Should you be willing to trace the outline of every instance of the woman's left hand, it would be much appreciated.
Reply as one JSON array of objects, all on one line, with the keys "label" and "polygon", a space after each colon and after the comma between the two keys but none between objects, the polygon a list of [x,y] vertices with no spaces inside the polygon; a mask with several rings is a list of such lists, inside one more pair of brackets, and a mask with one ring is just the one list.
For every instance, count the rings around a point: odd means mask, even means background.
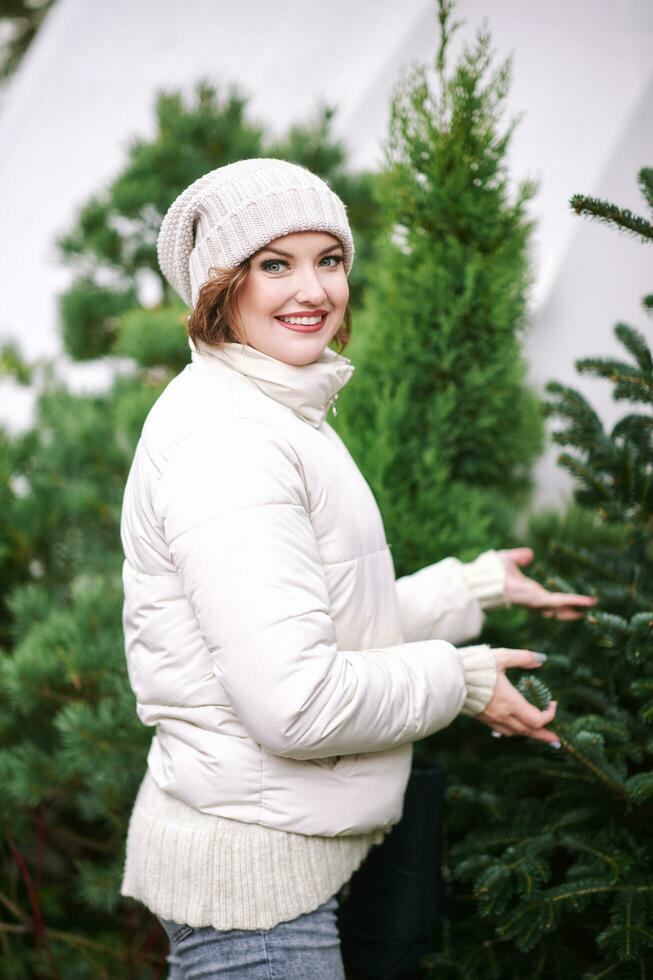
[{"label": "woman's left hand", "polygon": [[561,620],[575,620],[583,617],[584,612],[576,607],[592,607],[597,602],[596,598],[584,595],[550,592],[541,585],[521,572],[520,566],[527,565],[533,560],[534,554],[533,550],[527,547],[496,551],[506,567],[505,587],[506,599],[513,605],[521,605],[540,610],[545,617]]}]

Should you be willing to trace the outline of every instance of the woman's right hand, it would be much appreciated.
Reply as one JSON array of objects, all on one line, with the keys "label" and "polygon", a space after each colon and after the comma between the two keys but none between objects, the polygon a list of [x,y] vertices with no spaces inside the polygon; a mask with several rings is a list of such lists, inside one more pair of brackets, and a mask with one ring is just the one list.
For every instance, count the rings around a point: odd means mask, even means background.
[{"label": "woman's right hand", "polygon": [[473,717],[490,727],[493,731],[505,736],[522,735],[546,742],[558,748],[560,744],[556,734],[545,727],[555,718],[557,702],[552,700],[544,711],[530,704],[522,694],[514,687],[504,673],[507,668],[518,667],[530,669],[540,667],[543,661],[541,656],[527,650],[497,648],[493,650],[496,659],[497,679],[493,696],[483,711]]}]

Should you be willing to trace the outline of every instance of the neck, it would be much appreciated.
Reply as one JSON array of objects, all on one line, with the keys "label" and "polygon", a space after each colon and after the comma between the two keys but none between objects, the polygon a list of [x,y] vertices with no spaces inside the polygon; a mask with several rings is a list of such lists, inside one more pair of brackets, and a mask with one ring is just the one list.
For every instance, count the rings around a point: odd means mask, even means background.
[{"label": "neck", "polygon": [[190,344],[193,354],[193,362],[208,365],[219,365],[243,376],[266,395],[285,405],[296,414],[315,427],[319,427],[324,421],[329,407],[334,406],[340,390],[351,378],[355,369],[350,360],[327,347],[314,361],[304,365],[293,365],[266,354],[247,344],[237,343],[228,343],[221,347],[214,346],[199,340]]}]

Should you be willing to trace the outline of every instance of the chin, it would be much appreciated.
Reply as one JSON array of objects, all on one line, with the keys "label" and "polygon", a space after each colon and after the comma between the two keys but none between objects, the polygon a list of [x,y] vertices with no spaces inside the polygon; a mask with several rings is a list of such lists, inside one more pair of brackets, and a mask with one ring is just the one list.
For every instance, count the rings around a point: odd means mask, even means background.
[{"label": "chin", "polygon": [[322,347],[311,352],[305,352],[302,354],[298,352],[288,353],[284,352],[283,354],[277,355],[279,358],[289,364],[296,366],[303,366],[316,360],[322,352],[323,348]]},{"label": "chin", "polygon": [[312,344],[298,345],[278,350],[275,354],[277,358],[295,366],[301,366],[314,362],[321,354],[330,341],[325,342],[321,341]]}]

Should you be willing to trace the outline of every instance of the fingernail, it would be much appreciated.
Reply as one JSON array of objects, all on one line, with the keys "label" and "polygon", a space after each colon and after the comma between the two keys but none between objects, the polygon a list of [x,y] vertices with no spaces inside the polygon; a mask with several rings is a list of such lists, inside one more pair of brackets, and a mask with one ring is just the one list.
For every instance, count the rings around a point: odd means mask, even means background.
[{"label": "fingernail", "polygon": [[560,749],[561,745],[561,744],[558,740],[548,743],[552,748],[556,749]]},{"label": "fingernail", "polygon": [[540,665],[547,661],[547,655],[546,655],[542,653],[533,653],[533,655],[536,660]]}]

